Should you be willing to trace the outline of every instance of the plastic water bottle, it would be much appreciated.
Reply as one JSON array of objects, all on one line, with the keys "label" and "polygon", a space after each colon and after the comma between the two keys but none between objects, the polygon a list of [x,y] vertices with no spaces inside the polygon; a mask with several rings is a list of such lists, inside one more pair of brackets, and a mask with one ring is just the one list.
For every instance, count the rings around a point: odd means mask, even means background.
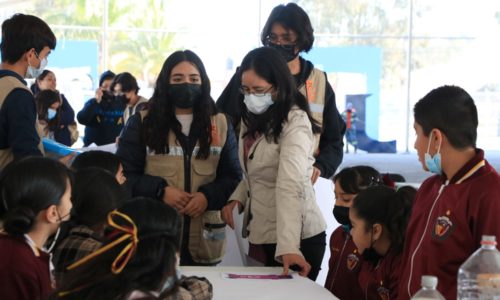
[{"label": "plastic water bottle", "polygon": [[445,300],[445,299],[442,294],[438,291],[436,289],[438,281],[437,277],[433,276],[424,275],[421,279],[421,284],[422,288],[415,294],[413,295],[412,300],[429,300],[434,299]]},{"label": "plastic water bottle", "polygon": [[458,273],[457,294],[459,300],[475,299],[486,300],[500,300],[500,253],[496,248],[496,240],[495,236],[491,236],[483,235],[481,243],[481,248],[472,254],[461,266]]}]

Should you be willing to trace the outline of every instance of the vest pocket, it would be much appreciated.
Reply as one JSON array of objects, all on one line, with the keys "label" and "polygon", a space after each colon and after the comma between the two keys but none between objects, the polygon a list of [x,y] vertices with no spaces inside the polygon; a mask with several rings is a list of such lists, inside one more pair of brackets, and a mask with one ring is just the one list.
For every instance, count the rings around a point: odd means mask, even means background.
[{"label": "vest pocket", "polygon": [[226,240],[225,227],[226,225],[222,219],[220,211],[207,211],[200,217],[195,219],[191,219],[191,233],[189,247],[194,260],[200,263],[206,263],[215,264],[221,261],[225,253]]}]

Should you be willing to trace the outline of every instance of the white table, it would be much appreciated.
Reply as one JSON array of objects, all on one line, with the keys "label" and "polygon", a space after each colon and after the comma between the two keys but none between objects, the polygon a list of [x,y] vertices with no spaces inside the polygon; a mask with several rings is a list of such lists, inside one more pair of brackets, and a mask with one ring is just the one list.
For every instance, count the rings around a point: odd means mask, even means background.
[{"label": "white table", "polygon": [[280,300],[308,299],[321,300],[338,299],[323,287],[308,279],[300,276],[296,273],[292,273],[293,279],[281,279],[277,280],[267,279],[229,279],[223,278],[223,273],[250,274],[281,274],[283,269],[280,267],[192,267],[185,266],[181,267],[182,275],[206,277],[213,284],[214,300],[232,300],[236,299],[241,300]]}]

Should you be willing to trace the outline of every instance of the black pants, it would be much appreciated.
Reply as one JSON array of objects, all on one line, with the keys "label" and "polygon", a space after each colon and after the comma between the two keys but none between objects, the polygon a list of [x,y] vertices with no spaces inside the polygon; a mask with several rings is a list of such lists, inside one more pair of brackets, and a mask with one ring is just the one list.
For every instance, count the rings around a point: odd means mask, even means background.
[{"label": "black pants", "polygon": [[[315,281],[321,269],[321,266],[325,251],[326,243],[326,235],[324,231],[322,233],[306,239],[301,240],[300,249],[305,259],[311,266],[311,270],[308,275],[311,280]],[[263,244],[259,245],[251,244],[249,256],[264,263],[267,266],[283,266],[275,260],[276,244]],[[291,266],[291,270],[298,270],[296,266]]]}]

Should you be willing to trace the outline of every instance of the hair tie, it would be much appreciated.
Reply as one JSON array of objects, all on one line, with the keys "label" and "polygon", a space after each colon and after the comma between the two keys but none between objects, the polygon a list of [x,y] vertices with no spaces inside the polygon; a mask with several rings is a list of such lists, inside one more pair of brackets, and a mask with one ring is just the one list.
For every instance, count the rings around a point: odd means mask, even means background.
[{"label": "hair tie", "polygon": [[[124,234],[122,236],[110,243],[67,267],[67,270],[71,270],[80,266],[121,243],[126,240],[130,240],[129,242],[116,257],[111,266],[111,270],[113,274],[119,274],[125,267],[131,258],[137,247],[138,241],[138,232],[137,227],[131,218],[124,214],[114,210],[108,214],[108,224],[119,232]],[[123,226],[118,224],[114,221],[114,217],[118,217],[127,222],[127,225]]]}]

